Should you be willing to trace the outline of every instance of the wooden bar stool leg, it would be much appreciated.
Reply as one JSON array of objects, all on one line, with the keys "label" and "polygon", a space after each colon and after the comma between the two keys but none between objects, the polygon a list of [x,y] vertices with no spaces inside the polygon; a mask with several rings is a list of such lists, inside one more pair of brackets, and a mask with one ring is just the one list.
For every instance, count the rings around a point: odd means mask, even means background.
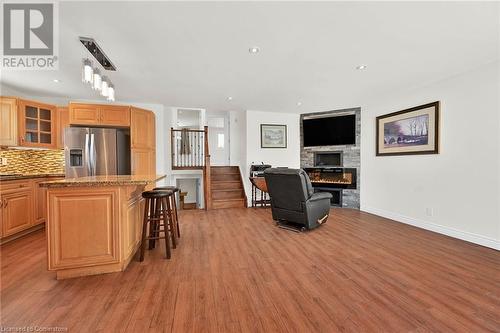
[{"label": "wooden bar stool leg", "polygon": [[[149,238],[152,238],[157,237],[156,233],[158,221],[156,219],[157,216],[158,200],[154,198],[150,200],[150,210],[149,208],[150,217]],[[150,250],[154,249],[156,240],[154,239],[150,239],[149,241],[149,245],[148,249]]]},{"label": "wooden bar stool leg", "polygon": [[163,227],[165,239],[166,255],[167,259],[170,259],[171,257],[170,241],[169,234],[168,222],[167,213],[167,206],[164,202],[169,199],[167,198],[166,198],[161,199],[163,211],[162,217],[163,221]]},{"label": "wooden bar stool leg", "polygon": [[177,238],[180,238],[180,232],[178,216],[177,211],[176,199],[176,195],[175,193],[172,195],[173,209],[175,221],[175,225],[177,233]]},{"label": "wooden bar stool leg", "polygon": [[169,224],[170,235],[172,238],[172,242],[174,250],[175,249],[177,244],[176,235],[176,231],[175,224],[173,218],[173,213],[171,205],[171,198],[165,198],[166,209],[166,213]]},{"label": "wooden bar stool leg", "polygon": [[144,211],[143,223],[142,234],[142,238],[140,252],[140,256],[139,260],[141,263],[144,259],[144,255],[145,249],[148,221],[149,221],[148,214],[149,207],[150,201],[147,197],[145,200]]}]

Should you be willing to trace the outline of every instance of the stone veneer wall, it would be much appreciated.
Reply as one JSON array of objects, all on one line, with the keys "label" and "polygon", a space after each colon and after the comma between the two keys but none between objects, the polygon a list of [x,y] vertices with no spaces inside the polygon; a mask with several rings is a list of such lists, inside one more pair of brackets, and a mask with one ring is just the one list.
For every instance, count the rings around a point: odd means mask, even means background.
[{"label": "stone veneer wall", "polygon": [[4,166],[0,165],[0,174],[65,174],[64,165],[64,150],[48,150],[2,149],[0,152],[0,157],[8,159],[8,165]]},{"label": "stone veneer wall", "polygon": [[[343,152],[343,167],[348,168],[357,168],[357,189],[343,189],[343,194],[342,203],[343,207],[360,209],[360,203],[361,170],[360,159],[360,155],[361,115],[361,108],[350,108],[348,109],[344,109],[332,111],[312,113],[302,114],[300,118],[300,131],[301,153],[301,168],[310,167],[314,167],[314,152],[323,152],[327,151],[336,152]],[[329,146],[307,147],[303,147],[303,135],[302,120],[304,117],[317,116],[323,116],[346,115],[349,114],[356,114],[356,145]]]}]

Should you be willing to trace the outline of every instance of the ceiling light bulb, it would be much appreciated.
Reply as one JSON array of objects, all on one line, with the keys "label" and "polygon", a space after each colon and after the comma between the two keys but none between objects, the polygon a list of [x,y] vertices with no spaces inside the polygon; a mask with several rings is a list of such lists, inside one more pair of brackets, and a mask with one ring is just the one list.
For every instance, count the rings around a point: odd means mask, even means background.
[{"label": "ceiling light bulb", "polygon": [[61,81],[58,79],[53,79],[53,82],[58,83]]},{"label": "ceiling light bulb", "polygon": [[113,84],[109,84],[108,91],[108,95],[107,100],[109,101],[113,101],[114,103],[115,99],[115,93],[114,86]]},{"label": "ceiling light bulb", "polygon": [[107,97],[109,92],[108,93],[109,84],[108,79],[104,76],[102,77],[101,90],[101,95],[105,97]]},{"label": "ceiling light bulb", "polygon": [[102,86],[102,78],[99,69],[95,68],[94,70],[93,79],[93,84],[92,88],[95,90],[101,90]]},{"label": "ceiling light bulb", "polygon": [[250,48],[249,47],[249,52],[253,54],[255,54],[259,52],[260,50],[260,48],[255,46]]},{"label": "ceiling light bulb", "polygon": [[297,106],[301,106],[302,104],[303,103],[299,101],[298,103],[297,101]]},{"label": "ceiling light bulb", "polygon": [[367,66],[365,65],[359,65],[355,68],[358,70],[363,70],[367,68]]},{"label": "ceiling light bulb", "polygon": [[228,97],[227,98],[228,101],[232,101],[233,99],[234,98],[230,96]]},{"label": "ceiling light bulb", "polygon": [[82,82],[91,84],[93,79],[93,72],[92,63],[89,59],[85,59],[83,60],[82,75]]}]

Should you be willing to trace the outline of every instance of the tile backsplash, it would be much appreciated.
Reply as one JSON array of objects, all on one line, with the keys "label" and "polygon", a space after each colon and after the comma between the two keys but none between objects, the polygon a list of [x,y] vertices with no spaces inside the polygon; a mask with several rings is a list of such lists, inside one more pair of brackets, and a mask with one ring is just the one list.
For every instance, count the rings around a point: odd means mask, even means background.
[{"label": "tile backsplash", "polygon": [[0,165],[0,174],[39,174],[43,173],[58,174],[64,174],[64,150],[31,150],[9,149],[2,149],[0,152],[0,158],[7,158],[7,165]]}]

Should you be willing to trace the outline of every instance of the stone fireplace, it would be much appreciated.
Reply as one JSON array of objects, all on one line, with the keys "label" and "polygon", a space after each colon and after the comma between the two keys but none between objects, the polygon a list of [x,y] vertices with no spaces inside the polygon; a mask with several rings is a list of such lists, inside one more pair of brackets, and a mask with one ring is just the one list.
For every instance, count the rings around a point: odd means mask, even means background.
[{"label": "stone fireplace", "polygon": [[[360,173],[361,169],[360,160],[360,145],[361,117],[360,108],[354,108],[324,112],[301,114],[301,167],[308,173],[315,190],[316,191],[329,192],[333,195],[331,205],[335,206],[360,209]],[[337,115],[346,115],[349,114],[356,114],[356,143],[353,145],[331,146],[304,147],[303,142],[302,119],[305,117],[325,117]]]}]

